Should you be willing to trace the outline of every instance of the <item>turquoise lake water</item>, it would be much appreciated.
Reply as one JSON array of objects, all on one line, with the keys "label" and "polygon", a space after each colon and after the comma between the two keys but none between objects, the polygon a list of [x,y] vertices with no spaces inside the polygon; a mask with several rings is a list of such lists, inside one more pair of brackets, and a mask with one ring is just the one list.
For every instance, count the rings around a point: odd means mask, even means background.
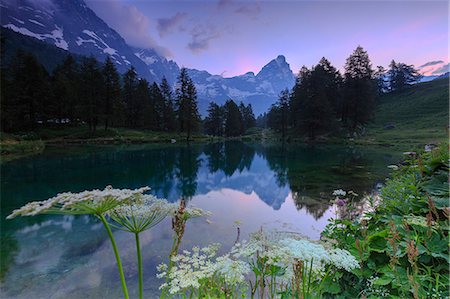
[{"label": "turquoise lake water", "polygon": [[[389,149],[370,149],[336,146],[270,145],[236,142],[184,145],[77,146],[67,147],[49,147],[42,154],[1,164],[1,298],[120,298],[122,294],[114,257],[106,232],[98,220],[87,216],[63,216],[45,215],[8,220],[4,219],[12,210],[34,200],[43,200],[65,191],[77,192],[111,185],[116,188],[152,187],[150,193],[174,202],[183,197],[188,203],[213,212],[209,219],[194,219],[188,223],[182,247],[188,249],[195,245],[205,246],[213,241],[223,244],[222,251],[228,250],[237,238],[235,221],[240,221],[241,239],[246,239],[250,233],[261,228],[296,232],[306,237],[317,240],[328,219],[335,216],[335,207],[329,202],[333,200],[332,192],[336,189],[352,190],[362,196],[372,194],[390,173],[387,166],[399,160],[401,156],[389,154]],[[155,299],[161,281],[156,278],[156,265],[165,260],[172,244],[171,220],[167,219],[141,236],[144,268],[144,296]],[[122,257],[131,296],[137,298],[137,265],[135,259],[134,235],[115,230],[120,253]]]}]

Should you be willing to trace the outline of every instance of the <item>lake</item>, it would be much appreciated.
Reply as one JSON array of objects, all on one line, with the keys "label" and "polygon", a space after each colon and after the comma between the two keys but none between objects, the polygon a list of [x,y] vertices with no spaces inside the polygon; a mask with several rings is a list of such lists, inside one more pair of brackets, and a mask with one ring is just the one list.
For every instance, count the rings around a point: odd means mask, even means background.
[{"label": "lake", "polygon": [[[400,155],[390,154],[387,148],[368,149],[338,146],[319,146],[245,143],[235,142],[183,145],[73,146],[69,147],[57,146],[49,147],[40,155],[4,163],[1,167],[1,298],[120,298],[122,293],[112,249],[106,232],[99,221],[92,217],[43,215],[4,220],[11,211],[30,201],[46,199],[64,191],[77,192],[111,185],[115,188],[136,188],[149,185],[152,193],[173,202],[183,197],[188,203],[213,212],[209,219],[194,219],[188,222],[182,248],[190,249],[195,245],[205,246],[213,241],[223,243],[222,252],[228,250],[237,238],[237,224],[241,230],[240,239],[248,239],[248,234],[262,228],[296,232],[309,238],[317,240],[328,219],[335,216],[332,192],[336,189],[352,190],[362,196],[373,194],[389,174],[388,165],[399,161]],[[144,270],[144,297],[155,298],[161,281],[156,278],[156,266],[167,258],[172,244],[170,218],[141,235]],[[115,231],[131,297],[137,297],[137,268],[134,235],[119,231]]]}]

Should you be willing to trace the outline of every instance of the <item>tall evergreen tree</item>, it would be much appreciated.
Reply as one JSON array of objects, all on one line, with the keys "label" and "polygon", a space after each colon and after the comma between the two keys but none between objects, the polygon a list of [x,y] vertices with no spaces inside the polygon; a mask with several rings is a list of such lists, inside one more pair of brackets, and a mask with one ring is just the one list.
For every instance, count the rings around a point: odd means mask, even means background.
[{"label": "tall evergreen tree", "polygon": [[240,111],[242,116],[243,121],[242,125],[243,127],[242,132],[244,132],[248,129],[254,126],[256,121],[255,118],[252,108],[251,104],[249,104],[246,106],[241,102],[239,106]]},{"label": "tall evergreen tree", "polygon": [[164,101],[163,121],[164,125],[164,130],[167,131],[172,132],[176,130],[176,115],[174,109],[173,97],[173,93],[171,88],[166,78],[164,76],[163,78],[160,85],[160,87],[161,93],[163,97]]},{"label": "tall evergreen tree", "polygon": [[304,67],[300,70],[299,76],[294,87],[291,99],[291,115],[294,125],[298,132],[303,132],[307,133],[309,138],[315,139],[317,134],[326,132],[331,128],[336,118],[336,111],[341,110],[340,92],[341,78],[339,72],[332,66],[328,60],[322,58],[319,63],[310,70]]},{"label": "tall evergreen tree", "polygon": [[374,74],[374,78],[376,82],[377,86],[378,94],[380,95],[388,91],[389,85],[388,86],[389,81],[387,80],[386,75],[387,74],[385,68],[382,66],[377,66],[377,68]]},{"label": "tall evergreen tree", "polygon": [[122,117],[125,105],[123,103],[121,97],[121,91],[120,76],[114,64],[108,55],[106,60],[102,69],[104,80],[104,87],[102,115],[103,115],[104,125],[105,130],[107,130],[109,125],[114,121],[114,124],[123,124],[123,117]]},{"label": "tall evergreen tree", "polygon": [[76,112],[76,106],[78,105],[79,97],[78,93],[80,89],[79,82],[79,66],[71,54],[69,54],[62,63],[55,68],[53,72],[51,81],[52,89],[52,105],[51,103],[52,116],[62,122],[68,119],[71,123],[76,122],[77,117]]},{"label": "tall evergreen tree", "polygon": [[210,135],[218,136],[222,136],[224,132],[224,108],[213,102],[210,102],[207,112],[208,112],[208,116],[205,118],[205,122],[204,126],[205,128],[205,132]]},{"label": "tall evergreen tree", "polygon": [[81,118],[88,124],[90,133],[94,133],[99,122],[99,115],[102,108],[101,101],[103,99],[104,85],[104,79],[99,65],[97,61],[94,57],[90,57],[84,59],[81,65],[80,82],[82,87],[80,91],[81,96],[80,100],[79,111]]},{"label": "tall evergreen tree", "polygon": [[137,127],[138,119],[139,114],[141,113],[140,108],[137,102],[137,96],[136,98],[137,93],[138,79],[136,71],[132,66],[123,76],[123,101],[126,107],[126,125],[133,128]]},{"label": "tall evergreen tree", "polygon": [[4,129],[8,131],[15,131],[24,129],[28,130],[36,128],[38,122],[46,122],[50,113],[49,109],[50,99],[49,75],[43,67],[32,54],[19,51],[11,64],[10,69],[9,83],[6,87],[8,88],[7,94],[6,105],[5,110],[2,110],[3,120]]},{"label": "tall evergreen tree", "polygon": [[151,97],[151,105],[153,106],[154,114],[152,117],[153,118],[155,123],[153,127],[154,130],[158,130],[160,131],[164,130],[164,123],[165,103],[165,99],[162,93],[160,87],[156,84],[158,83],[154,82],[151,87],[150,91]]},{"label": "tall evergreen tree", "polygon": [[342,119],[345,125],[346,123],[353,131],[359,125],[364,125],[372,118],[374,110],[377,95],[376,88],[376,83],[373,79],[374,72],[367,52],[359,45],[352,54],[347,58],[344,77],[345,77],[344,88],[345,99]]},{"label": "tall evergreen tree", "polygon": [[156,130],[156,115],[154,110],[154,106],[152,102],[151,87],[148,81],[144,79],[139,79],[137,84],[136,91],[136,97],[134,100],[134,128],[146,128],[152,130]]},{"label": "tall evergreen tree", "polygon": [[189,76],[186,68],[182,68],[179,75],[178,80],[176,91],[177,119],[178,117],[179,127],[180,131],[187,133],[187,140],[189,142],[192,132],[198,131],[200,122],[200,117],[197,106],[197,94],[195,86],[192,80]]},{"label": "tall evergreen tree", "polygon": [[409,65],[402,63],[396,63],[393,59],[390,64],[388,73],[389,81],[389,85],[390,91],[401,90],[418,82],[419,82],[422,77],[422,75],[415,69],[413,65]]},{"label": "tall evergreen tree", "polygon": [[242,125],[243,121],[242,116],[238,106],[233,100],[227,100],[224,106],[225,120],[225,136],[238,136],[242,134],[244,132],[242,131],[243,127]]}]

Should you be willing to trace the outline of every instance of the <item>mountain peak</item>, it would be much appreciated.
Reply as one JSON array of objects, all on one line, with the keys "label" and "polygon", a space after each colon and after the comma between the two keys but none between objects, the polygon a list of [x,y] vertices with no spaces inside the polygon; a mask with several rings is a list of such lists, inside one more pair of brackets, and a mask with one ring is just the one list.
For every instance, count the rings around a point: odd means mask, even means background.
[{"label": "mountain peak", "polygon": [[278,55],[276,59],[275,60],[279,63],[286,63],[286,59],[284,55]]}]

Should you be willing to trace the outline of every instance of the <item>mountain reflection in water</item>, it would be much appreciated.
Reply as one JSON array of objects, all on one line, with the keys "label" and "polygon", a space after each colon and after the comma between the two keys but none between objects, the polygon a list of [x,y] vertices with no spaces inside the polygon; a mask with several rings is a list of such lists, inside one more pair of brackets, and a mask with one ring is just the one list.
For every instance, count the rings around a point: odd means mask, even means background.
[{"label": "mountain reflection in water", "polygon": [[[12,210],[32,200],[42,200],[64,191],[77,192],[111,185],[117,188],[135,188],[148,185],[152,188],[150,192],[173,202],[183,197],[192,204],[213,212],[208,224],[204,219],[194,219],[188,226],[182,246],[188,249],[195,245],[205,245],[211,242],[221,242],[225,250],[231,246],[236,238],[235,220],[240,222],[242,240],[261,226],[297,232],[317,240],[323,228],[335,212],[330,202],[333,198],[331,194],[335,189],[352,190],[361,195],[371,193],[378,182],[383,182],[389,171],[386,166],[399,159],[385,154],[386,151],[334,146],[314,146],[250,143],[234,142],[182,145],[50,147],[41,155],[1,164],[1,267],[0,272],[1,290],[7,297],[42,298],[51,291],[55,298],[111,298],[121,293],[110,246],[105,233],[96,219],[87,216],[75,217],[47,215],[4,220]],[[160,281],[155,278],[155,266],[163,260],[171,245],[170,221],[168,220],[143,234],[144,269],[149,292],[157,292]],[[135,276],[134,242],[128,234],[116,231],[121,255]],[[133,289],[132,275],[129,288]]]}]

